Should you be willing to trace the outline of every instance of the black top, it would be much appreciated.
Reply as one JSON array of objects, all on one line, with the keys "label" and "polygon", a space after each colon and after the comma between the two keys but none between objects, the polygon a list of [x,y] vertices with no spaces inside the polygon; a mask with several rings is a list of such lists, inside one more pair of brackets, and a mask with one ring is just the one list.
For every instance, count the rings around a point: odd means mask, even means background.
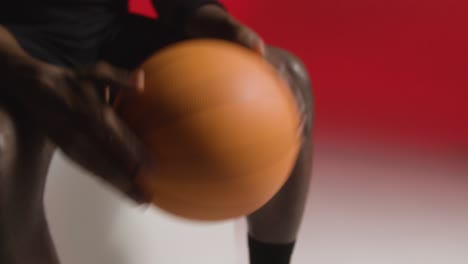
[{"label": "black top", "polygon": [[[114,37],[120,35],[119,30],[129,23],[128,8],[128,0],[0,0],[0,23],[8,28],[12,32],[23,47],[31,53],[37,55],[44,54],[44,51],[62,56],[61,61],[67,61],[67,65],[73,65],[94,62],[107,42],[113,42]],[[200,5],[208,3],[219,4],[216,0],[152,0],[161,22],[166,21],[174,24],[174,28],[178,28],[176,24],[181,22],[186,14]],[[131,30],[144,32],[144,29],[136,28],[124,30],[124,32]],[[50,59],[48,55],[44,55],[40,58]],[[125,37],[125,43],[133,37]],[[142,26],[135,24],[136,27]],[[30,47],[33,44],[34,49]]]},{"label": "black top", "polygon": [[[128,0],[0,0],[0,23],[29,24],[52,24],[56,23],[65,24],[69,23],[74,24],[99,25],[108,22],[120,14],[126,13],[128,9]],[[175,15],[182,15],[202,4],[209,3],[219,3],[215,0],[152,0],[153,3],[158,13],[161,18],[168,17]]]}]

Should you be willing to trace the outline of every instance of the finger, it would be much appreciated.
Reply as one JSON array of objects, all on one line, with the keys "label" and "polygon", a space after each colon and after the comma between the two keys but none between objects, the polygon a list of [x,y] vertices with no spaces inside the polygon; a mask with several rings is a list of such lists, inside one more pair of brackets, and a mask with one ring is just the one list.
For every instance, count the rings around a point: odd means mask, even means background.
[{"label": "finger", "polygon": [[196,37],[213,37],[230,41],[232,41],[255,51],[260,54],[263,55],[265,51],[265,46],[263,40],[254,31],[242,24],[233,17],[226,13],[225,10],[214,7],[207,7],[203,8],[200,8],[189,21],[188,26],[186,30],[189,36]]},{"label": "finger", "polygon": [[[132,79],[134,83],[136,83],[138,88],[137,92],[139,93],[143,93],[145,88],[145,73],[142,69],[138,69],[131,75],[131,79]],[[120,92],[118,92],[113,99],[106,100],[107,105],[108,103],[110,106],[111,104],[114,109],[118,109],[121,104],[123,97],[128,96],[130,95]]]},{"label": "finger", "polygon": [[112,157],[115,163],[120,165],[125,177],[121,179],[114,179],[119,188],[125,193],[130,196],[135,200],[141,201],[146,199],[136,186],[135,179],[141,168],[149,166],[150,162],[149,156],[139,140],[126,126],[117,116],[113,110],[109,107],[105,107],[103,110],[104,129],[107,133],[103,139],[104,146],[106,146],[109,157]]},{"label": "finger", "polygon": [[66,152],[92,172],[97,176],[133,200],[138,203],[147,200],[141,192],[136,184],[135,179],[139,172],[140,168],[149,162],[144,150],[137,138],[119,119],[110,107],[100,105],[100,110],[93,115],[84,115],[86,127],[77,127],[75,132],[70,133],[75,136],[71,145],[65,148]]},{"label": "finger", "polygon": [[145,85],[145,73],[143,69],[137,69],[136,71],[131,74],[131,82],[135,84],[137,88],[140,93],[144,91]]}]

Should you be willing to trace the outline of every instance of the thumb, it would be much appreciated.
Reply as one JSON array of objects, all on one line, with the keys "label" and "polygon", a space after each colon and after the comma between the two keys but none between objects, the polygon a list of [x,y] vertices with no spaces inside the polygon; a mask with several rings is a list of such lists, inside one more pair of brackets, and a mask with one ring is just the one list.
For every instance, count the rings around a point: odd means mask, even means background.
[{"label": "thumb", "polygon": [[[132,84],[136,87],[136,93],[141,93],[144,91],[145,87],[145,72],[141,69],[139,69],[135,71],[130,75],[130,80]],[[114,109],[118,109],[122,102],[123,98],[123,97],[131,95],[135,94],[134,93],[130,93],[123,91],[119,91],[115,96],[115,97],[110,103],[113,107]]]}]

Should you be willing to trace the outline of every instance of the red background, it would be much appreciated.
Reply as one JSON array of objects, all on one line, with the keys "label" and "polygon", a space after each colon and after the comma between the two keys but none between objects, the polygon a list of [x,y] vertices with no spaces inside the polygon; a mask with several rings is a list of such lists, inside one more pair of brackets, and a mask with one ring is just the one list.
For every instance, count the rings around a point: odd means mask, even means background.
[{"label": "red background", "polygon": [[[267,42],[291,50],[304,60],[312,76],[316,101],[316,136],[318,140],[323,139],[343,138],[355,140],[362,139],[381,144],[401,144],[405,146],[429,147],[434,150],[467,151],[468,143],[468,43],[468,2],[464,0],[359,0],[294,0],[290,1],[268,0],[224,0],[226,5],[232,14],[261,34]],[[152,16],[154,13],[148,0],[133,0],[130,5],[132,11]]]}]

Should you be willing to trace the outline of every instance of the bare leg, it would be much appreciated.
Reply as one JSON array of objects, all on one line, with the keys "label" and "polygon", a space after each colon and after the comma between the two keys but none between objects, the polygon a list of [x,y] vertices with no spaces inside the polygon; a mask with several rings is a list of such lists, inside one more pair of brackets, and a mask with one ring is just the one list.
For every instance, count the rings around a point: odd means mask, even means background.
[{"label": "bare leg", "polygon": [[306,70],[304,66],[299,60],[289,53],[280,49],[269,47],[267,51],[267,58],[280,72],[288,81],[297,99],[304,117],[304,123],[303,144],[295,167],[289,179],[277,195],[262,208],[251,215],[247,217],[249,230],[249,235],[256,240],[267,243],[280,244],[287,244],[295,241],[302,221],[311,176],[312,160],[312,142],[311,137],[312,115],[312,95],[310,81]]},{"label": "bare leg", "polygon": [[50,237],[43,204],[43,195],[47,172],[54,148],[47,140],[36,124],[30,121],[24,113],[9,100],[3,97],[0,101],[0,264],[55,264],[59,263]]}]

